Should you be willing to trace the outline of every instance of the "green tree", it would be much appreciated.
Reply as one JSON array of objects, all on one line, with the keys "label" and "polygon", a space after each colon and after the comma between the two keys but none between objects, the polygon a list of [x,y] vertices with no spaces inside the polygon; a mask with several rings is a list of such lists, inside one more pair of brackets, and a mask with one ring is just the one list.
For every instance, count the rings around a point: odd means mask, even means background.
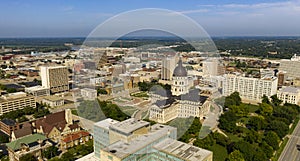
[{"label": "green tree", "polygon": [[100,94],[104,94],[105,95],[109,93],[104,89],[99,88],[98,90],[97,88],[97,93]]},{"label": "green tree", "polygon": [[245,160],[242,153],[238,150],[234,150],[234,151],[230,153],[228,157],[228,161],[245,161]]},{"label": "green tree", "polygon": [[59,155],[59,149],[57,147],[53,146],[50,147],[46,149],[42,152],[43,157],[47,158],[48,159],[52,158],[58,155]]},{"label": "green tree", "polygon": [[19,161],[37,161],[37,159],[33,154],[29,153],[30,154],[27,154],[21,157]]},{"label": "green tree", "polygon": [[266,103],[261,103],[259,106],[259,111],[261,114],[266,116],[267,115],[271,115],[273,112],[273,107],[270,105]]},{"label": "green tree", "polygon": [[284,122],[276,120],[275,120],[273,121],[272,121],[269,125],[268,129],[273,131],[281,138],[282,138],[287,134],[289,129],[288,124],[287,126]]},{"label": "green tree", "polygon": [[273,95],[272,97],[271,95],[272,103],[275,105],[273,106],[278,106],[283,102],[279,99],[278,99],[277,95]]},{"label": "green tree", "polygon": [[271,131],[270,131],[266,133],[264,139],[265,142],[269,145],[275,150],[277,150],[279,147],[280,138],[278,136],[275,132]]}]

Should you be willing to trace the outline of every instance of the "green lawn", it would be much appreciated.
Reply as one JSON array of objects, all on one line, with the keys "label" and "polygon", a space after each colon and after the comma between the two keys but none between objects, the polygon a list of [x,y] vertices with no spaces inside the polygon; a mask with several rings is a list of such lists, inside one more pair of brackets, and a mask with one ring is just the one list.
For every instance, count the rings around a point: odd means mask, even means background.
[{"label": "green lawn", "polygon": [[245,104],[243,103],[244,106],[248,108],[250,113],[253,113],[259,109],[259,106],[250,104]]},{"label": "green lawn", "polygon": [[145,92],[141,92],[137,93],[131,94],[131,96],[138,97],[149,97],[147,93]]},{"label": "green lawn", "polygon": [[227,149],[224,147],[218,144],[216,144],[211,147],[211,151],[213,151],[213,161],[225,161],[225,159],[226,159],[228,155],[227,153]]},{"label": "green lawn", "polygon": [[241,140],[242,138],[239,137],[235,135],[230,133],[226,133],[226,134],[230,139],[232,142],[236,142]]}]

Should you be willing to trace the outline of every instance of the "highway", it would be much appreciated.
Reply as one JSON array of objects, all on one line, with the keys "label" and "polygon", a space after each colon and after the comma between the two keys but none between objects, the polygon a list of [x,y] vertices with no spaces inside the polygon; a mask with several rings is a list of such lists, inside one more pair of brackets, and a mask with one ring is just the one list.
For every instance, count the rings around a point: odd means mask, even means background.
[{"label": "highway", "polygon": [[300,152],[298,149],[297,151],[296,145],[299,144],[300,146],[300,120],[297,125],[292,134],[292,135],[289,136],[289,138],[288,142],[285,147],[281,154],[281,155],[278,160],[279,161],[300,161]]}]

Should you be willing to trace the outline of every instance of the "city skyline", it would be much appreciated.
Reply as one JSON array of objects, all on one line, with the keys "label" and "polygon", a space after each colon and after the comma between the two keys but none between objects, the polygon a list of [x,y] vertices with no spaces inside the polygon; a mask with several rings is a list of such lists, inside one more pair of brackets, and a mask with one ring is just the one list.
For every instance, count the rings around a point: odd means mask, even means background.
[{"label": "city skyline", "polygon": [[90,1],[86,2],[78,1],[59,1],[43,2],[32,0],[28,1],[1,2],[5,7],[0,11],[1,17],[4,21],[0,22],[0,38],[23,37],[86,37],[95,28],[106,20],[118,14],[128,11],[144,8],[160,8],[175,11],[189,17],[197,22],[207,31],[210,36],[300,36],[300,32],[297,27],[300,23],[299,21],[295,21],[300,13],[300,0],[284,1],[275,0],[271,1],[265,1],[257,0],[249,2],[231,1],[176,1],[172,3],[168,1],[151,1],[142,3],[135,1],[130,1],[127,3],[117,0],[109,2],[99,1]]}]

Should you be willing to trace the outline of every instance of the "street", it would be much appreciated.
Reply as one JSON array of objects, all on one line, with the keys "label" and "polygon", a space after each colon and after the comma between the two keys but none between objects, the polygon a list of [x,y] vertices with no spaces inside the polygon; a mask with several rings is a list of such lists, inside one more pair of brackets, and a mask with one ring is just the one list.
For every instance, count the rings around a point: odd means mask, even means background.
[{"label": "street", "polygon": [[299,144],[300,146],[300,120],[297,125],[292,134],[291,136],[290,134],[290,140],[289,138],[288,142],[285,147],[281,154],[280,159],[279,157],[278,161],[300,161],[300,152],[298,149],[297,151],[296,145]]}]

